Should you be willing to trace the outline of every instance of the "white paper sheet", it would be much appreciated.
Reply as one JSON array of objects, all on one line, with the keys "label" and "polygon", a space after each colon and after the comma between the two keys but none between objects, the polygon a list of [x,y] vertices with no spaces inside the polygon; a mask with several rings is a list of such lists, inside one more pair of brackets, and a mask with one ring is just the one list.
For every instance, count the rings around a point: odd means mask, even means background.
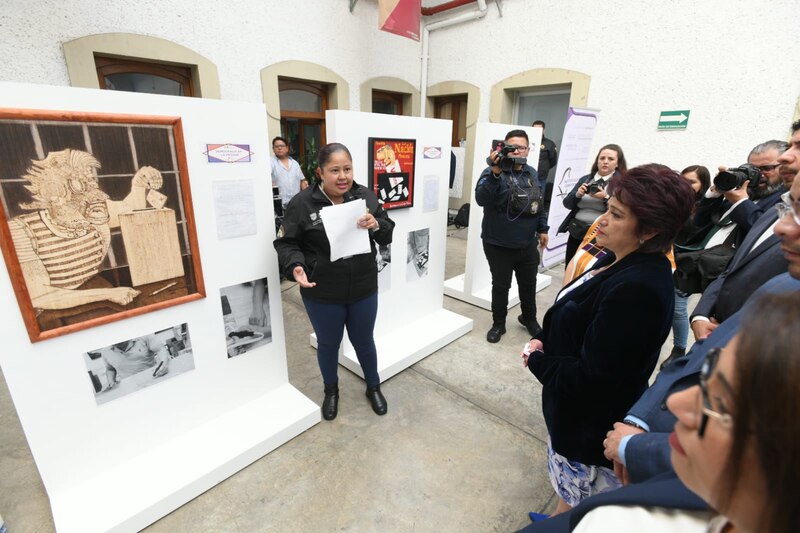
[{"label": "white paper sheet", "polygon": [[254,194],[254,187],[252,178],[243,180],[214,181],[212,187],[217,227],[218,240],[222,240],[257,234]]},{"label": "white paper sheet", "polygon": [[435,175],[426,175],[423,180],[423,212],[430,212],[438,210],[439,201],[438,197],[439,193],[439,178]]},{"label": "white paper sheet", "polygon": [[365,200],[361,199],[323,208],[320,213],[331,250],[331,261],[335,261],[341,258],[369,252],[371,251],[368,233],[368,229],[358,228],[357,220],[367,212]]}]

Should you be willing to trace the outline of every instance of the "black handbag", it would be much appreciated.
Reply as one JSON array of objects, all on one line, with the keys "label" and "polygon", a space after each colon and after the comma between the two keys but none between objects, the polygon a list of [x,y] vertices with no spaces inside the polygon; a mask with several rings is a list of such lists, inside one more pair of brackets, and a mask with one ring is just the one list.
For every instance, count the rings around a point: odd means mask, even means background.
[{"label": "black handbag", "polygon": [[567,230],[570,236],[574,239],[582,241],[591,225],[581,221],[573,217],[567,225]]},{"label": "black handbag", "polygon": [[681,291],[688,294],[702,293],[708,286],[724,272],[736,250],[730,244],[724,243],[707,249],[693,250],[682,250],[679,246],[675,246],[675,255],[676,269],[673,275],[676,288]]}]

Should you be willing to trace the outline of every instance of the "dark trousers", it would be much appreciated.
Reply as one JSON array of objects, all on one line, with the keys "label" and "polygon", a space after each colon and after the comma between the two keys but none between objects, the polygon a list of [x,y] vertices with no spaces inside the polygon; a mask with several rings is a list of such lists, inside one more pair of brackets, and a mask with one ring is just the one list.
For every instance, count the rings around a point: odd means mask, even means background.
[{"label": "dark trousers", "polygon": [[351,304],[326,303],[304,297],[302,299],[317,337],[317,358],[324,383],[328,385],[338,384],[338,356],[345,326],[349,338],[354,347],[368,387],[373,387],[381,384],[377,369],[377,356],[373,333],[377,312],[377,291],[370,296]]},{"label": "dark trousers", "polygon": [[494,325],[503,325],[507,316],[508,296],[511,285],[512,273],[516,275],[521,309],[523,315],[526,320],[536,320],[536,305],[535,300],[536,282],[539,260],[538,242],[535,238],[533,243],[526,248],[507,248],[483,242],[484,251],[490,268],[492,279],[492,301],[491,306]]},{"label": "dark trousers", "polygon": [[574,256],[582,241],[582,239],[577,239],[569,235],[566,247],[565,264],[565,269],[570,261]]}]

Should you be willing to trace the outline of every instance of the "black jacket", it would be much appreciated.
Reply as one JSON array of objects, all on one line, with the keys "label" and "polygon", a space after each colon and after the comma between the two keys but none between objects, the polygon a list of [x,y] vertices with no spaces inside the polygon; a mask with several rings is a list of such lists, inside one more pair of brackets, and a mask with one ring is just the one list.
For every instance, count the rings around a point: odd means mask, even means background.
[{"label": "black jacket", "polygon": [[[564,207],[570,209],[570,213],[565,218],[557,230],[557,234],[566,232],[570,222],[574,219],[579,208],[578,204],[580,200],[577,196],[577,192],[580,186],[594,178],[595,174],[587,174],[577,181],[568,195],[564,197],[563,202]],[[611,177],[618,175],[620,174],[615,170]],[[610,176],[606,178],[603,178],[607,184],[610,179]]]},{"label": "black jacket", "polygon": [[499,178],[495,178],[490,167],[484,169],[476,186],[475,196],[477,204],[483,207],[483,214],[481,238],[486,242],[498,246],[515,249],[524,249],[531,245],[536,239],[537,233],[546,233],[549,229],[547,225],[547,214],[544,209],[543,202],[543,190],[539,190],[538,198],[534,200],[539,203],[538,216],[512,216],[509,212],[509,179],[515,179],[519,184],[526,186],[528,180],[539,189],[536,170],[525,164],[520,174],[513,177],[503,171]]},{"label": "black jacket", "polygon": [[[542,408],[554,451],[568,458],[585,464],[612,467],[603,454],[603,439],[614,423],[623,419],[628,410],[648,387],[648,381],[672,325],[674,302],[674,288],[669,260],[661,253],[649,254],[634,252],[566,294],[550,308],[544,318],[542,331],[536,337],[542,341],[544,353],[530,356],[528,368],[542,384]],[[596,262],[596,269],[612,263],[616,257],[611,253]]]},{"label": "black jacket", "polygon": [[558,157],[557,147],[553,141],[545,137],[543,137],[541,142],[539,156],[539,161],[537,170],[542,188],[544,189],[545,184],[548,178],[549,171],[556,166]]},{"label": "black jacket", "polygon": [[360,254],[330,262],[330,245],[326,235],[320,214],[321,209],[332,204],[322,191],[319,182],[294,196],[287,206],[279,236],[274,242],[281,270],[288,279],[294,279],[292,271],[297,264],[304,268],[309,281],[318,284],[312,288],[300,288],[304,296],[320,301],[334,303],[351,303],[367,297],[377,290],[376,242],[382,245],[391,243],[394,223],[380,206],[374,193],[365,187],[354,182],[350,191],[353,199],[365,199],[368,208],[379,224],[379,229],[370,232],[371,253]]}]

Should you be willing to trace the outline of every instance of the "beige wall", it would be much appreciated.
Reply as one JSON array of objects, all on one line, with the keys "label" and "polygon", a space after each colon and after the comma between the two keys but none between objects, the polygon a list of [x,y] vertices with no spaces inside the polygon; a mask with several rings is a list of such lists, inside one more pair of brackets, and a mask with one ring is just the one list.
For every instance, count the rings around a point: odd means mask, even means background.
[{"label": "beige wall", "polygon": [[329,84],[328,105],[329,109],[339,109],[346,110],[350,108],[349,85],[341,76],[329,69],[318,64],[302,61],[285,61],[263,68],[260,73],[262,86],[263,102],[266,104],[269,136],[273,138],[281,134],[280,121],[281,116],[280,109],[278,82],[279,77],[293,78],[322,83]]},{"label": "beige wall", "polygon": [[99,84],[94,57],[94,53],[115,57],[191,67],[193,78],[193,85],[197,96],[207,98],[220,98],[220,84],[216,65],[204,57],[190,49],[165,39],[143,35],[127,33],[106,33],[86,36],[63,43],[64,55],[71,86],[99,89]]},{"label": "beige wall", "polygon": [[434,109],[434,97],[467,94],[466,141],[466,150],[464,166],[464,178],[461,198],[449,198],[449,207],[455,209],[470,201],[472,189],[473,164],[476,127],[479,112],[480,94],[477,86],[461,81],[444,81],[428,87],[427,92],[427,98],[426,113],[428,117],[433,117]]},{"label": "beige wall", "polygon": [[360,88],[360,95],[361,111],[366,112],[371,112],[372,108],[372,91],[375,90],[399,93],[403,95],[403,115],[410,116],[419,116],[420,112],[420,91],[414,86],[402,79],[390,77],[376,77],[363,82]]}]

